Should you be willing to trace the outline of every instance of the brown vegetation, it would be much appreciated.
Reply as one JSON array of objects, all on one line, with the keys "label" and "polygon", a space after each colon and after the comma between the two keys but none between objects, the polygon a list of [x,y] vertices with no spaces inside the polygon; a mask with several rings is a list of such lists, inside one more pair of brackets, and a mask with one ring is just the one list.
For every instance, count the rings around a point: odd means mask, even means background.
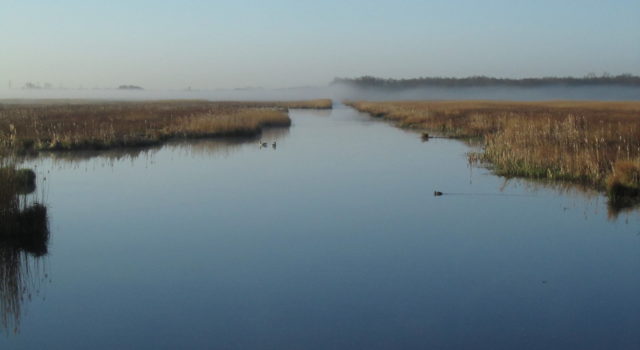
[{"label": "brown vegetation", "polygon": [[223,102],[189,101],[125,102],[91,102],[71,101],[67,103],[54,102],[48,103],[0,103],[0,151],[7,153],[16,152],[50,150],[93,149],[101,149],[125,146],[138,146],[156,144],[171,138],[196,138],[222,136],[249,136],[259,134],[264,126],[289,126],[291,122],[287,114],[287,108],[331,108],[331,100],[314,100],[295,102]]},{"label": "brown vegetation", "polygon": [[34,237],[36,242],[40,242],[43,235],[48,235],[46,228],[46,208],[36,201],[28,200],[26,195],[33,193],[36,187],[36,175],[31,169],[21,169],[17,170],[11,166],[0,167],[0,244],[5,245],[9,243],[20,243],[22,247],[34,248],[30,252],[43,254],[47,251],[38,250],[42,246],[34,244]]},{"label": "brown vegetation", "polygon": [[20,193],[25,191],[22,175],[19,175],[20,171],[9,170],[0,173],[0,332],[4,329],[4,333],[17,332],[19,326],[23,300],[31,297],[31,291],[38,277],[33,274],[38,272],[34,265],[35,260],[47,254],[48,249],[49,233],[47,209],[44,205],[37,203],[28,203]]},{"label": "brown vegetation", "polygon": [[350,105],[363,112],[395,121],[399,126],[424,129],[450,137],[477,138],[483,140],[484,150],[482,158],[492,164],[496,173],[505,176],[520,176],[534,178],[559,179],[585,183],[600,189],[606,189],[611,199],[616,200],[640,195],[640,102],[579,102],[569,101],[535,102],[449,101],[423,102],[407,102],[349,102]]},{"label": "brown vegetation", "polygon": [[282,107],[293,109],[332,109],[332,99],[317,99],[315,100],[302,101],[280,102],[275,103]]},{"label": "brown vegetation", "polygon": [[31,299],[31,291],[38,279],[36,265],[37,260],[48,253],[49,231],[47,208],[37,200],[37,196],[33,194],[36,184],[36,175],[31,169],[15,169],[9,160],[0,158],[0,333],[17,332],[20,322],[22,304],[27,298]]}]

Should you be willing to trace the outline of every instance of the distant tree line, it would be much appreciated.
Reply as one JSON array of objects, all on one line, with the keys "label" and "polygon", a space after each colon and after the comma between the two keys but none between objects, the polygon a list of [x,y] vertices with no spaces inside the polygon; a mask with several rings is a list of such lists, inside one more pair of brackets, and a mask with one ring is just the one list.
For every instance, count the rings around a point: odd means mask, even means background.
[{"label": "distant tree line", "polygon": [[53,85],[49,83],[44,83],[44,85],[40,85],[39,83],[26,82],[24,86],[23,85],[23,89],[52,89],[53,87]]},{"label": "distant tree line", "polygon": [[640,76],[636,76],[629,74],[623,74],[615,76],[605,73],[599,77],[592,73],[581,78],[573,77],[554,77],[511,79],[499,78],[483,76],[475,76],[463,78],[439,77],[425,77],[409,79],[387,79],[370,76],[364,76],[357,78],[335,78],[331,85],[341,84],[355,87],[364,88],[397,89],[405,89],[427,87],[493,87],[502,86],[525,87],[554,86],[552,85],[577,86],[605,85],[636,86],[640,87]]},{"label": "distant tree line", "polygon": [[139,86],[133,85],[120,85],[118,88],[118,89],[123,90],[143,90],[143,88]]},{"label": "distant tree line", "polygon": [[[42,85],[38,84],[40,83],[26,82],[22,88],[28,90],[50,89],[54,89],[53,85],[50,83],[45,83]],[[139,86],[133,85],[120,85],[117,89],[124,90],[143,90],[143,88]],[[9,88],[11,88],[11,82],[9,82]],[[58,88],[62,89],[62,86]],[[78,88],[82,90],[82,87]]]}]

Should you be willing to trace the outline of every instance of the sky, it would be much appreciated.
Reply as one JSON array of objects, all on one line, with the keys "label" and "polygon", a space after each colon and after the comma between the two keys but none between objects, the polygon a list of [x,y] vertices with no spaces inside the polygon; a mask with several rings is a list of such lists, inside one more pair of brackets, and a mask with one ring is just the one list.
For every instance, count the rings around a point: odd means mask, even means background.
[{"label": "sky", "polygon": [[293,0],[271,1],[243,0],[227,1],[95,0],[0,0],[0,88],[20,88],[27,82],[74,88],[108,88],[130,83],[152,89],[206,89],[256,87],[272,88],[327,85],[334,77],[354,77],[369,75],[390,78],[406,78],[426,76],[445,76],[460,77],[478,75],[502,77],[583,76],[589,73],[631,74],[640,75],[640,0],[579,1],[461,0],[383,1]]}]

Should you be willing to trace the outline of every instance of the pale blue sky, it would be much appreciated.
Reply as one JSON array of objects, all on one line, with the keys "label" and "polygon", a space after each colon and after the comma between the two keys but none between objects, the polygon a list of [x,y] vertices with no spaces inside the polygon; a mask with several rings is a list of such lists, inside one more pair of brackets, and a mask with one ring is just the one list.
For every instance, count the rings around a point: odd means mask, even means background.
[{"label": "pale blue sky", "polygon": [[278,87],[326,84],[334,78],[372,75],[385,77],[452,76],[487,75],[505,77],[564,75],[582,76],[590,72],[629,73],[640,74],[640,0],[590,1],[451,0],[447,1],[322,1],[288,0],[267,2],[251,0],[238,1],[60,0],[54,1],[0,0],[0,85],[12,80],[14,87],[28,81],[75,87],[110,87],[122,84],[137,84],[150,88],[227,88],[251,86]]}]

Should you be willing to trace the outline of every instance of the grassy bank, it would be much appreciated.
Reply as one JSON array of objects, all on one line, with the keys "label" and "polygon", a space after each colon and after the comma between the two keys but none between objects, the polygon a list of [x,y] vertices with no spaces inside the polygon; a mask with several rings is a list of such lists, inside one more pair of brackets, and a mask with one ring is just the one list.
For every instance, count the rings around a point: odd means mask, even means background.
[{"label": "grassy bank", "polygon": [[219,102],[195,101],[116,102],[85,102],[79,101],[40,103],[22,103],[15,101],[0,103],[0,150],[9,153],[48,150],[99,149],[119,147],[153,145],[172,138],[195,138],[225,136],[251,136],[259,134],[264,126],[288,126],[292,123],[287,114],[287,108],[331,108],[331,100],[313,100],[290,102]]},{"label": "grassy bank", "polygon": [[422,129],[452,137],[482,139],[484,146],[482,159],[492,164],[494,171],[500,175],[563,180],[584,183],[607,192],[612,202],[623,202],[640,197],[640,102],[581,102],[569,101],[535,102],[451,101],[423,102],[348,102],[351,106],[361,111],[396,122],[398,126]]}]

